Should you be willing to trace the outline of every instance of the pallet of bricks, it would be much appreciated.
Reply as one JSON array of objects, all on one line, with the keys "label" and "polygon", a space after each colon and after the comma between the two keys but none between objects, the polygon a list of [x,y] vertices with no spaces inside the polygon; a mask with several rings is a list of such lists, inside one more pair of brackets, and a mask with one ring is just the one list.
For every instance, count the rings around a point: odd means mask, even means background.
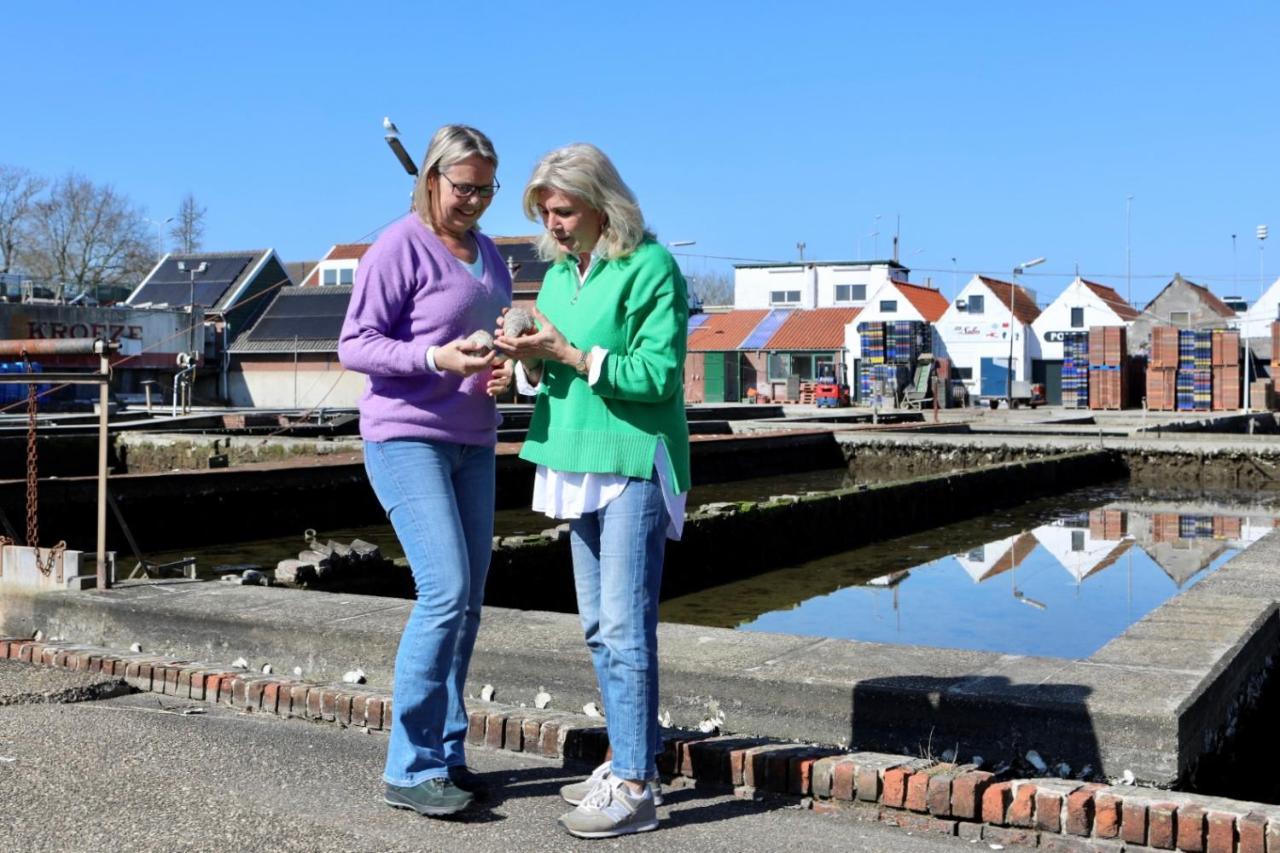
[{"label": "pallet of bricks", "polygon": [[1123,409],[1127,400],[1128,380],[1128,360],[1126,348],[1126,329],[1122,326],[1093,326],[1089,332],[1089,380],[1089,408],[1096,410],[1116,410]]},{"label": "pallet of bricks", "polygon": [[1177,403],[1177,374],[1179,366],[1179,330],[1172,326],[1155,326],[1152,330],[1152,343],[1146,380],[1146,397],[1148,409],[1158,411],[1174,411]]},{"label": "pallet of bricks", "polygon": [[1096,509],[1089,512],[1089,525],[1090,535],[1093,539],[1109,541],[1117,541],[1124,538],[1127,533],[1127,513],[1121,510],[1105,509]]},{"label": "pallet of bricks", "polygon": [[1084,332],[1066,333],[1063,338],[1064,358],[1062,376],[1062,391],[1063,407],[1070,409],[1089,409],[1089,335]]},{"label": "pallet of bricks", "polygon": [[1241,403],[1241,356],[1239,332],[1234,330],[1216,329],[1211,331],[1211,366],[1212,378],[1211,399],[1212,409],[1216,411],[1226,411],[1238,409]]}]

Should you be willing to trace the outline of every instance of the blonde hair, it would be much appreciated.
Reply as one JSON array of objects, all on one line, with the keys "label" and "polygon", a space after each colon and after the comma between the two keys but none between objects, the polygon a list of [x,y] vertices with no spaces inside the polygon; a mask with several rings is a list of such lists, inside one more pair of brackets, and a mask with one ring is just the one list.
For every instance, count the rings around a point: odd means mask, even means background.
[{"label": "blonde hair", "polygon": [[471,156],[478,156],[490,162],[497,169],[498,158],[491,141],[485,134],[475,128],[463,125],[445,125],[438,129],[430,141],[419,172],[412,195],[412,208],[429,227],[435,227],[432,219],[431,192],[428,178]]},{"label": "blonde hair", "polygon": [[[543,156],[535,167],[523,194],[523,206],[526,216],[533,221],[538,219],[538,196],[545,190],[557,191],[576,197],[604,215],[604,222],[598,245],[605,259],[624,257],[634,251],[643,240],[653,236],[646,226],[636,198],[608,157],[593,144],[577,143],[554,150]],[[545,229],[537,241],[538,254],[543,260],[554,261],[561,259],[566,253]]]}]

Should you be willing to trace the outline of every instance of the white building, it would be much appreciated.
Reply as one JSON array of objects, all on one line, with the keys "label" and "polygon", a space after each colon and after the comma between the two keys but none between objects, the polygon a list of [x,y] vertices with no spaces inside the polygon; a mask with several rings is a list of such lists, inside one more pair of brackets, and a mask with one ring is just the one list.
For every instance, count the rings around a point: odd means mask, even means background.
[{"label": "white building", "polygon": [[861,338],[857,328],[864,322],[921,321],[931,324],[933,328],[933,351],[937,352],[938,344],[936,324],[948,308],[948,301],[937,289],[890,278],[871,293],[859,314],[845,328],[845,347],[848,351],[851,365],[853,361],[861,358]]},{"label": "white building", "polygon": [[1032,343],[1032,325],[1040,314],[1033,292],[1021,286],[976,274],[964,287],[936,324],[936,332],[941,341],[941,353],[952,360],[952,377],[963,380],[971,399],[1004,397],[1012,355],[1013,380],[1027,380],[1030,374],[1030,360],[1034,351]]},{"label": "white building", "polygon": [[1045,361],[1060,362],[1064,359],[1063,336],[1072,332],[1087,332],[1091,326],[1127,326],[1141,315],[1112,288],[1077,277],[1041,312],[1032,325],[1035,339],[1033,356]]},{"label": "white building", "polygon": [[893,259],[873,261],[833,261],[774,264],[741,264],[734,267],[734,309],[863,307],[871,293],[892,279],[907,280],[911,271]]},{"label": "white building", "polygon": [[1264,293],[1240,318],[1239,325],[1241,336],[1255,340],[1270,339],[1271,324],[1280,318],[1280,278],[1278,278]]}]

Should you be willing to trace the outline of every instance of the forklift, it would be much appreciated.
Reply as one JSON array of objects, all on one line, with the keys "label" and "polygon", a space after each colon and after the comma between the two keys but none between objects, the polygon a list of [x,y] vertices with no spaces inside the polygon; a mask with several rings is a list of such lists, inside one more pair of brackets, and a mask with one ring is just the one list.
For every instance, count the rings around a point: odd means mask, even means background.
[{"label": "forklift", "polygon": [[814,404],[820,408],[837,408],[850,406],[850,390],[846,378],[845,366],[843,362],[821,363],[814,385]]}]

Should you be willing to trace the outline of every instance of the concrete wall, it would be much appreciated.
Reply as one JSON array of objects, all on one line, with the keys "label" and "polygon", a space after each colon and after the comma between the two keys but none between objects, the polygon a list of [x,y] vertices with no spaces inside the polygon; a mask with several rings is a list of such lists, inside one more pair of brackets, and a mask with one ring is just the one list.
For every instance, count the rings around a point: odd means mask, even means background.
[{"label": "concrete wall", "polygon": [[365,388],[366,378],[363,374],[347,371],[341,366],[336,353],[302,353],[296,364],[290,356],[237,356],[228,377],[232,405],[265,408],[309,408],[315,406],[335,408],[355,408]]}]

